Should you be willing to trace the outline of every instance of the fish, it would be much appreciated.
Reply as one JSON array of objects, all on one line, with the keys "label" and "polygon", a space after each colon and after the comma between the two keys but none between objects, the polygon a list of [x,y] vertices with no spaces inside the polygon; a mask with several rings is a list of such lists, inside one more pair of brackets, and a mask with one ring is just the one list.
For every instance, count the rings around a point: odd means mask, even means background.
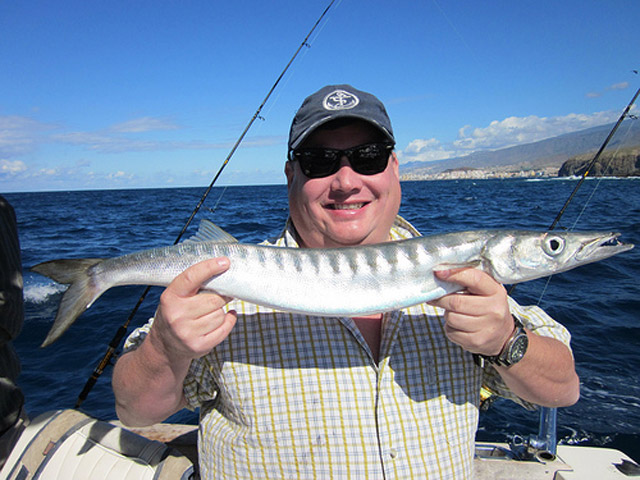
[{"label": "fish", "polygon": [[321,316],[364,316],[403,308],[439,298],[462,289],[460,285],[438,279],[433,272],[437,270],[470,267],[481,269],[503,284],[514,284],[559,273],[589,263],[601,260],[631,249],[633,245],[619,242],[620,233],[590,232],[551,232],[508,230],[481,230],[446,233],[384,243],[336,248],[296,248],[243,244],[206,218],[201,223],[195,236],[175,245],[150,249],[108,259],[94,258],[50,260],[34,266],[30,269],[59,283],[70,285],[63,295],[53,324],[42,345],[47,346],[56,340],[109,288],[126,285],[166,286],[188,267],[206,259],[225,256],[230,259],[230,269],[205,281],[201,289],[279,310]]}]

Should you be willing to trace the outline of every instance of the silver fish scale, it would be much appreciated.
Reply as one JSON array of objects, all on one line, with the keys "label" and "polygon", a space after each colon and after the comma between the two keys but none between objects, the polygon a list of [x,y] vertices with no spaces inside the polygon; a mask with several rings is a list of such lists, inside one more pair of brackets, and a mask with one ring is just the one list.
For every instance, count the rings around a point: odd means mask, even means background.
[{"label": "silver fish scale", "polygon": [[[485,246],[496,233],[489,231],[475,231],[432,236],[381,244],[331,249],[282,248],[210,241],[198,242],[187,242],[175,246],[153,249],[107,260],[95,266],[91,276],[99,279],[99,289],[103,291],[115,285],[135,284],[167,285],[186,268],[208,258],[227,256],[231,261],[230,270],[205,282],[204,288],[223,295],[282,310],[332,316],[373,314],[420,303],[460,289],[458,285],[436,280],[432,269],[437,266],[459,266],[473,264],[482,268],[487,261],[495,266],[495,259],[485,259]],[[501,232],[500,237],[512,241],[516,238],[525,238],[525,233]]]},{"label": "silver fish scale", "polygon": [[457,290],[456,286],[436,281],[430,271],[435,265],[455,259],[457,263],[478,253],[485,239],[475,235],[473,239],[465,238],[462,244],[451,245],[442,237],[421,238],[372,246],[335,249],[294,249],[238,244],[222,244],[214,242],[189,242],[170,247],[158,248],[106,260],[97,266],[96,276],[104,287],[136,283],[155,285],[167,285],[186,268],[207,258],[226,256],[232,261],[229,271],[206,282],[205,288],[221,294],[271,307],[297,312],[312,312],[324,315],[362,315],[381,312],[414,304]]},{"label": "silver fish scale", "polygon": [[168,285],[182,272],[192,265],[210,258],[226,256],[232,261],[229,270],[207,281],[203,287],[220,294],[280,310],[330,316],[357,316],[383,312],[413,305],[459,290],[461,286],[437,280],[432,272],[436,266],[444,268],[472,266],[484,269],[501,283],[513,284],[568,270],[587,263],[598,261],[631,249],[634,245],[619,243],[615,232],[579,232],[487,231],[461,232],[372,245],[334,249],[292,249],[231,243],[234,239],[214,225],[205,226],[193,240],[174,246],[147,250],[111,259],[67,259],[53,260],[36,265],[31,269],[57,281],[70,284],[61,301],[54,324],[42,345],[47,345],[54,341],[106,290],[117,285]]},{"label": "silver fish scale", "polygon": [[[217,246],[215,255],[228,255],[231,260],[231,268],[228,272],[208,282],[205,287],[222,294],[269,306],[296,312],[313,312],[326,315],[369,314],[409,305],[443,294],[443,286],[434,280],[431,269],[443,256],[434,254],[422,238],[418,241],[396,242],[370,247],[335,249],[289,249],[239,245]],[[454,249],[446,249],[450,255],[457,255]]]}]

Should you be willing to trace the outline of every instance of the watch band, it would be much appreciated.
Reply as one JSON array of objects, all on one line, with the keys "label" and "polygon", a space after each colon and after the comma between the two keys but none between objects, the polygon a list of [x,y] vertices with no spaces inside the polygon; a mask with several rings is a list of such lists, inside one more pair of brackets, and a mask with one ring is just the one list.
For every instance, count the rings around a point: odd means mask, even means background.
[{"label": "watch band", "polygon": [[517,363],[523,358],[528,346],[528,338],[522,322],[517,316],[513,315],[514,323],[514,331],[503,347],[500,353],[494,356],[479,355],[479,357],[491,364],[508,367]]}]

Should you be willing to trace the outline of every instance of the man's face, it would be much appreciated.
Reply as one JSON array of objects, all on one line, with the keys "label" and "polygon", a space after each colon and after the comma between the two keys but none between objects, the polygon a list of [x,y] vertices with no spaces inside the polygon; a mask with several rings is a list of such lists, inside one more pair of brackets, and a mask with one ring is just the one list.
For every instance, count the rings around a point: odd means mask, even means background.
[{"label": "man's face", "polygon": [[[302,172],[298,162],[287,162],[285,168],[288,184],[290,214],[299,236],[302,246],[315,248],[377,243],[389,241],[389,232],[400,207],[401,195],[397,157],[392,154],[386,169],[381,173],[373,175],[362,175],[355,172],[346,157],[342,158],[339,170],[335,174],[322,178],[309,179]],[[380,134],[376,128],[365,122],[358,121],[333,129],[318,129],[304,143],[305,147],[324,147],[342,150],[380,140]]]}]

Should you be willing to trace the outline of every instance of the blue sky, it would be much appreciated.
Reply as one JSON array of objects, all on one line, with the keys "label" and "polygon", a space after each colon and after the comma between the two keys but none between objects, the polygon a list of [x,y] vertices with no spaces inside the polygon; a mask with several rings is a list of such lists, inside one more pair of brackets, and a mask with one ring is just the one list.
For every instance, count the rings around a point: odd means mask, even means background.
[{"label": "blue sky", "polygon": [[[330,0],[148,1],[51,1],[6,0],[0,3],[0,192],[77,189],[194,186],[207,185],[290,58]],[[444,159],[483,149],[495,149],[615,121],[640,85],[640,58],[638,21],[640,10],[639,0],[554,1],[337,0],[274,93],[219,180],[220,185],[284,183],[283,166],[290,120],[304,97],[326,84],[347,83],[376,94],[387,106],[394,127],[400,161]]]}]

